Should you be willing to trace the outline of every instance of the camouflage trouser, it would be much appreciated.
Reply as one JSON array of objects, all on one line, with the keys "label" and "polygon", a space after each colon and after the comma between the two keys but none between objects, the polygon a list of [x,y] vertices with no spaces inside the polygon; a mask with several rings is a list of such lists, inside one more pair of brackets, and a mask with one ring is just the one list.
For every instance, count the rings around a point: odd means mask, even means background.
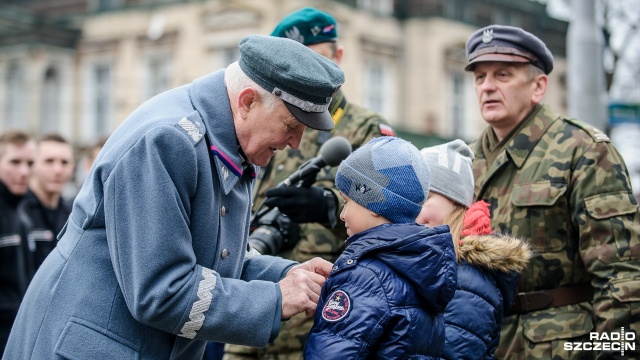
[{"label": "camouflage trouser", "polygon": [[589,333],[595,330],[594,322],[591,316],[593,312],[589,305],[580,305],[576,304],[521,314],[508,316],[503,319],[500,337],[500,343],[495,353],[496,359],[547,359],[551,360],[580,359],[596,359],[596,351],[566,350],[572,348],[564,344],[575,342],[589,342]]}]

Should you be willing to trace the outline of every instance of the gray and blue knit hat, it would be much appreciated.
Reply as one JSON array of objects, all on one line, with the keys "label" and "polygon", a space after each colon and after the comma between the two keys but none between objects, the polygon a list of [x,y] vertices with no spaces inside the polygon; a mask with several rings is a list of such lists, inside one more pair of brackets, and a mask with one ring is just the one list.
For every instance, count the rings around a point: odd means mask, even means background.
[{"label": "gray and blue knit hat", "polygon": [[435,146],[423,148],[421,152],[431,171],[431,186],[430,190],[446,197],[464,206],[468,207],[472,204],[474,189],[474,178],[472,168],[472,162],[474,158],[474,154],[467,144],[462,139],[457,139],[447,143]]},{"label": "gray and blue knit hat", "polygon": [[335,182],[337,187],[341,192],[360,205],[384,217],[394,223],[414,223],[428,194],[430,183],[430,172],[419,151],[413,144],[396,137],[386,136],[372,139],[348,156],[340,165],[338,169]]}]

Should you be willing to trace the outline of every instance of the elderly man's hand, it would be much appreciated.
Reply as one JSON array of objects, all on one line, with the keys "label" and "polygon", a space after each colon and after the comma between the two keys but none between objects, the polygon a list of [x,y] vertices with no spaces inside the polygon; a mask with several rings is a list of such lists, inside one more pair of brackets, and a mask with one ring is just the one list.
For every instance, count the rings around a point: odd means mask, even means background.
[{"label": "elderly man's hand", "polygon": [[291,268],[287,274],[288,276],[294,269],[302,269],[321,275],[326,279],[329,275],[331,271],[333,264],[319,257],[315,257],[303,263],[298,265]]},{"label": "elderly man's hand", "polygon": [[324,259],[318,258],[314,258],[306,262],[296,266],[289,270],[286,277],[279,282],[282,298],[282,318],[285,319],[304,311],[307,317],[311,317],[315,312],[322,285],[324,284],[331,270],[332,264]]}]

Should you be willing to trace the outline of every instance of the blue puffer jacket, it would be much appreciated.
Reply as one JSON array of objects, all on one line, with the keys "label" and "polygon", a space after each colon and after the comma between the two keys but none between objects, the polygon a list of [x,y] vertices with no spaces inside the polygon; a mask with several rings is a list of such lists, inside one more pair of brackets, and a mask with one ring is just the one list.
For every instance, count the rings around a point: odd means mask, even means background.
[{"label": "blue puffer jacket", "polygon": [[470,359],[494,359],[494,352],[498,345],[503,316],[508,310],[513,302],[516,289],[519,279],[519,273],[528,263],[531,253],[526,243],[515,238],[495,235],[477,235],[463,238],[458,250],[459,258],[457,289],[453,298],[446,308],[445,315],[446,343],[442,358],[455,360]]},{"label": "blue puffer jacket", "polygon": [[444,324],[443,311],[455,292],[457,268],[452,241],[448,226],[429,228],[415,224],[385,224],[357,234],[348,239],[346,249],[335,263],[332,273],[323,288],[315,316],[315,322],[305,345],[304,359],[438,359],[442,353],[444,345]]}]

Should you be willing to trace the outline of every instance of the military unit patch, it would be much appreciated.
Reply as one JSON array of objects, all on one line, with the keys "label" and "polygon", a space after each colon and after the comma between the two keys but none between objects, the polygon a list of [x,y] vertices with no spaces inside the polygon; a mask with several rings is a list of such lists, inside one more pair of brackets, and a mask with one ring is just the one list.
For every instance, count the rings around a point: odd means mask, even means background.
[{"label": "military unit patch", "polygon": [[351,307],[351,301],[348,295],[344,291],[340,290],[335,290],[329,297],[326,303],[323,308],[322,312],[322,316],[325,320],[333,322],[343,319],[348,313]]},{"label": "military unit patch", "polygon": [[304,44],[304,37],[296,26],[295,26],[290,29],[291,30],[285,31],[285,33],[287,38],[294,40],[303,44]]},{"label": "military unit patch", "polygon": [[323,28],[322,33],[328,33],[332,31],[335,27],[335,25],[333,24],[329,25],[328,25]]},{"label": "military unit patch", "polygon": [[380,123],[379,126],[380,133],[385,136],[396,136],[395,132],[392,127],[386,124]]}]

